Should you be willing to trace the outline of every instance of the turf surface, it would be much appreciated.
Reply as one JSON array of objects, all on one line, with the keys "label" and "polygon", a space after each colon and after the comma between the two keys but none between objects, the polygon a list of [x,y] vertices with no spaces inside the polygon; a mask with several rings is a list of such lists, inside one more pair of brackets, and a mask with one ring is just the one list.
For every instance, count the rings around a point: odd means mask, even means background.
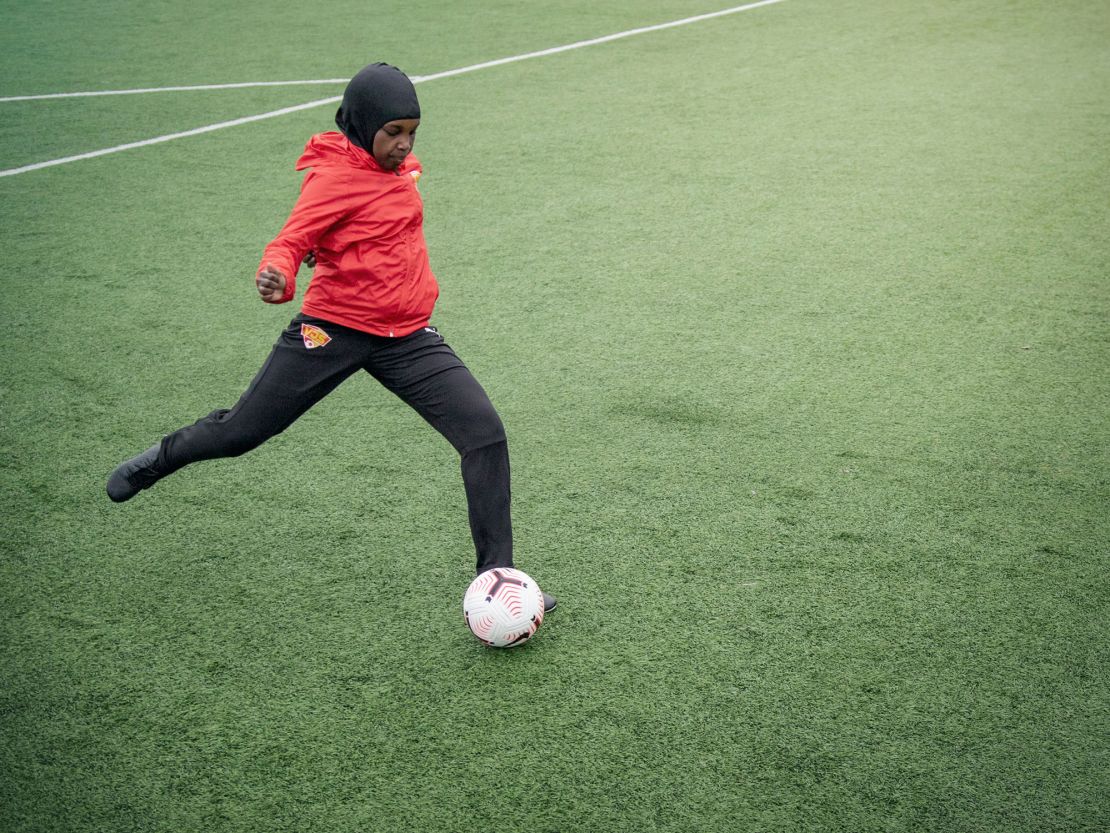
[{"label": "turf surface", "polygon": [[[308,135],[329,128],[331,107],[0,180],[4,250],[0,463],[2,499],[0,829],[7,831],[1096,831],[1108,826],[1108,612],[1110,347],[1106,210],[1110,193],[1110,18],[1101,2],[789,0],[760,10],[420,85],[427,234],[443,291],[435,322],[488,388],[511,434],[518,561],[562,601],[530,645],[503,653],[482,648],[464,629],[458,607],[473,559],[453,450],[370,381],[352,380],[283,435],[247,457],[195,466],[120,507],[102,494],[107,472],[166,432],[235,400],[294,310],[258,304],[250,280],[261,249],[284,220],[300,182],[291,165]],[[366,61],[386,58],[418,76],[715,10],[703,2],[375,4],[323,1],[312,10],[258,3],[6,4],[0,95],[352,75]],[[296,87],[0,104],[0,167],[10,168],[306,102],[341,90]]]}]

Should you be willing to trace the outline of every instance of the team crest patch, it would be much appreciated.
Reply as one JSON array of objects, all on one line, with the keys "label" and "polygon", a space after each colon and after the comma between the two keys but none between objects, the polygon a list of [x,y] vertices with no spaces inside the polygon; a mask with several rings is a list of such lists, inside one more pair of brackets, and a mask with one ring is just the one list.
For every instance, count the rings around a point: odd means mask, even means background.
[{"label": "team crest patch", "polygon": [[300,328],[300,332],[306,349],[313,349],[327,345],[332,339],[325,331],[316,326],[302,323]]}]

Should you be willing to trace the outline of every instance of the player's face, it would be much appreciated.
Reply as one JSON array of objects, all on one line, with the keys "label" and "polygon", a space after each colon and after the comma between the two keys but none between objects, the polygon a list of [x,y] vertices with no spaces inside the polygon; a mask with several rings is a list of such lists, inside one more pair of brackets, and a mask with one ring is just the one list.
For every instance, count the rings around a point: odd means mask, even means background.
[{"label": "player's face", "polygon": [[420,119],[402,119],[388,122],[375,134],[373,144],[372,155],[380,166],[386,170],[396,170],[412,150],[414,144],[416,131],[420,123]]}]

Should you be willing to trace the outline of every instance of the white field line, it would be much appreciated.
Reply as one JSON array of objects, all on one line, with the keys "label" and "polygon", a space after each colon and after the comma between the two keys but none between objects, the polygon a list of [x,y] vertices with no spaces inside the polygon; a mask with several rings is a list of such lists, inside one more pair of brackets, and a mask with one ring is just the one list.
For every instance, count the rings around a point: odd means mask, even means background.
[{"label": "white field line", "polygon": [[9,176],[44,168],[101,156],[219,130],[225,128],[285,115],[290,113],[340,101],[343,96],[334,96],[269,112],[218,123],[176,133],[169,134],[67,157],[60,158],[0,171],[0,177]]},{"label": "white field line", "polygon": [[264,87],[274,87],[345,84],[349,79],[327,79],[284,81],[263,81],[201,85],[163,87],[41,94],[0,97],[0,103],[24,101],[89,97],[128,95],[167,92],[204,91]]},{"label": "white field line", "polygon": [[[760,1],[669,22],[629,30],[561,46],[494,60],[423,76],[411,76],[414,84],[450,77],[489,68],[547,56],[643,34],[678,27],[738,13],[778,3],[784,0],[758,0]],[[334,96],[260,114],[217,123],[189,130],[70,156],[0,171],[0,178],[40,169],[138,148],[276,117],[340,101],[342,96]],[[213,85],[74,93],[64,93],[9,97],[0,101],[36,100],[48,98],[58,98],[134,94],[154,92],[224,89],[258,86],[280,86],[333,83],[331,80],[315,81],[273,82],[248,82],[237,84]],[[346,83],[347,78],[334,83]]]},{"label": "white field line", "polygon": [[511,57],[493,60],[458,69],[451,70],[420,77],[420,82],[455,76],[474,71],[560,53],[609,42],[642,34],[664,30],[750,10],[782,2],[782,0],[761,0],[748,4],[660,24],[633,29],[609,35]]}]

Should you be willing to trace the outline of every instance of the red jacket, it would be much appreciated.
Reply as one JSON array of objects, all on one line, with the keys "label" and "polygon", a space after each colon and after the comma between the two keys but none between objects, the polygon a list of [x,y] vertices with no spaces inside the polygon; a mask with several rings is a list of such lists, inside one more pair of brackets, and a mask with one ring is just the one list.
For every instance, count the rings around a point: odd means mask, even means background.
[{"label": "red jacket", "polygon": [[329,132],[312,136],[295,169],[312,168],[304,178],[299,199],[280,233],[265,249],[259,271],[267,264],[279,269],[288,279],[282,303],[292,300],[296,292],[295,277],[306,252],[315,251],[316,266],[301,309],[307,314],[379,336],[402,337],[427,325],[439,291],[429,263],[422,226],[423,206],[416,184],[423,168],[411,153],[395,172],[382,169],[370,154],[350,142],[339,132]]}]

